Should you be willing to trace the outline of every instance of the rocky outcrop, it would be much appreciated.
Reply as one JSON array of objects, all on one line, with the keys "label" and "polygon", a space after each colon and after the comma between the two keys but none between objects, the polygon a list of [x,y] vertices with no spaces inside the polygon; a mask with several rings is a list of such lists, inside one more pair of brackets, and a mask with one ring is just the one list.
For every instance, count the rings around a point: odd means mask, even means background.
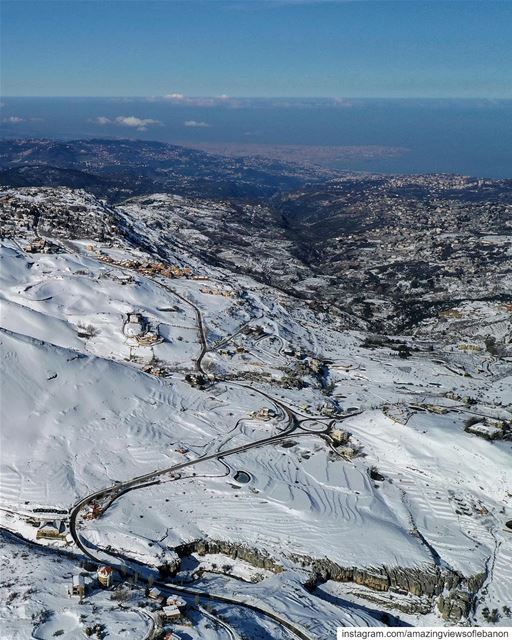
[{"label": "rocky outcrop", "polygon": [[340,582],[350,582],[367,587],[376,591],[386,591],[391,590],[403,593],[409,593],[416,596],[426,595],[430,597],[442,593],[448,584],[452,587],[457,585],[461,579],[456,573],[442,574],[435,565],[426,565],[420,568],[382,567],[369,568],[347,567],[342,567],[328,559],[316,559],[305,557],[296,557],[292,559],[298,561],[302,566],[311,568],[312,576],[310,584],[314,585],[329,580]]},{"label": "rocky outcrop", "polygon": [[292,559],[311,570],[311,577],[304,586],[311,591],[320,583],[329,580],[340,582],[349,582],[366,587],[377,592],[392,592],[421,597],[426,596],[434,606],[435,601],[444,620],[455,622],[468,616],[476,594],[481,587],[485,578],[484,573],[466,577],[453,571],[440,569],[435,564],[412,568],[392,567],[363,568],[353,567],[342,567],[328,559],[315,559],[307,557],[297,556]]},{"label": "rocky outcrop", "polygon": [[446,590],[452,590],[459,586],[466,588],[471,592],[478,590],[482,584],[483,578],[482,574],[466,577],[453,571],[446,570],[442,571],[435,564],[427,564],[420,567],[407,568],[382,566],[374,568],[343,567],[326,558],[322,559],[317,559],[301,556],[293,556],[292,559],[304,567],[310,568],[312,572],[311,584],[329,580],[340,582],[352,582],[377,591],[383,591],[392,590],[398,592],[411,594],[417,596],[438,596]]},{"label": "rocky outcrop", "polygon": [[243,544],[230,542],[203,539],[184,544],[175,548],[175,552],[181,557],[196,553],[200,555],[213,554],[223,554],[235,560],[238,559],[246,562],[255,567],[264,569],[275,573],[279,573],[283,571],[283,566],[273,559],[267,554],[262,551]]},{"label": "rocky outcrop", "polygon": [[[381,593],[388,592],[412,596],[424,599],[420,604],[421,612],[416,605],[408,604],[409,612],[425,613],[426,602],[430,602],[428,609],[432,610],[436,603],[442,618],[454,623],[469,614],[475,595],[482,586],[485,577],[482,573],[467,577],[453,571],[442,570],[434,564],[426,564],[419,567],[344,567],[326,558],[319,559],[300,555],[289,555],[288,559],[309,572],[309,577],[303,586],[312,593],[318,585],[329,580],[353,583]],[[242,560],[256,567],[279,573],[283,571],[283,566],[265,552],[240,543],[203,539],[184,544],[174,549],[180,558],[195,553],[200,555],[211,554],[223,554],[234,559]]]},{"label": "rocky outcrop", "polygon": [[441,595],[437,602],[437,607],[443,619],[449,622],[457,622],[462,618],[466,618],[470,612],[473,599],[472,594],[467,591],[457,590],[452,590],[446,595]]}]

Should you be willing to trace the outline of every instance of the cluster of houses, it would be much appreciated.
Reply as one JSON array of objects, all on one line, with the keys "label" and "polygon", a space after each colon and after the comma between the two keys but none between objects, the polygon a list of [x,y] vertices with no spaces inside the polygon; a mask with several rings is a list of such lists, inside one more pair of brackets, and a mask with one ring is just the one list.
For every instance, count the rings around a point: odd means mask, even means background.
[{"label": "cluster of houses", "polygon": [[256,411],[252,411],[249,415],[250,418],[265,421],[271,420],[271,419],[276,417],[277,413],[272,409],[268,407],[262,407]]},{"label": "cluster of houses", "polygon": [[147,590],[147,597],[155,601],[162,606],[159,612],[162,621],[167,622],[179,621],[183,615],[183,611],[186,605],[185,600],[179,596],[171,596],[166,598],[158,588],[154,587]]},{"label": "cluster of houses", "polygon": [[46,254],[59,253],[61,250],[59,246],[45,239],[41,238],[37,238],[25,245],[24,248],[25,252],[34,254],[41,253]]},{"label": "cluster of houses", "polygon": [[221,296],[228,298],[232,298],[234,295],[233,291],[225,289],[208,287],[201,287],[200,292],[204,294]]},{"label": "cluster of houses", "polygon": [[[129,259],[117,260],[99,250],[95,252],[100,261],[109,264],[125,268],[132,269],[144,275],[153,276],[161,276],[169,278],[188,278],[192,277],[190,268],[186,267],[179,267],[175,265],[168,265],[159,262],[141,261],[133,259]],[[86,248],[93,251],[94,247],[91,245]]]},{"label": "cluster of houses", "polygon": [[[160,607],[157,612],[162,624],[182,621],[186,605],[186,601],[180,596],[171,596],[167,597],[156,587],[147,587],[145,593],[147,598],[157,603]],[[76,596],[81,600],[86,596],[86,584],[84,574],[74,574],[68,587],[68,593],[70,597]],[[114,580],[114,571],[112,567],[105,565],[97,567],[96,574],[96,579],[99,586],[106,589],[112,587]],[[163,640],[181,640],[178,635],[169,631],[164,631]]]}]

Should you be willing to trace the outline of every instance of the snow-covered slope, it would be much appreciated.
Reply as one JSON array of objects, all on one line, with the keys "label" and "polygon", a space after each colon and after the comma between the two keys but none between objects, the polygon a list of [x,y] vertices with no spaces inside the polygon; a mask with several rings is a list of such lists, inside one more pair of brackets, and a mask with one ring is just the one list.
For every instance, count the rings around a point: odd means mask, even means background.
[{"label": "snow-covered slope", "polygon": [[[505,610],[512,599],[512,532],[505,524],[512,519],[512,463],[510,433],[512,393],[511,361],[484,351],[460,349],[450,336],[375,339],[346,328],[346,317],[312,311],[309,305],[224,268],[212,268],[171,237],[158,256],[146,254],[136,240],[145,234],[145,246],[159,243],[159,232],[145,226],[138,205],[111,212],[111,239],[75,232],[83,212],[71,206],[72,223],[51,236],[30,224],[14,224],[1,247],[1,409],[0,510],[2,526],[35,541],[40,514],[62,519],[93,557],[116,564],[112,551],[150,567],[168,565],[183,583],[192,580],[188,566],[206,563],[190,584],[195,588],[247,598],[301,627],[329,636],[337,624],[382,624],[382,611],[414,622],[483,621],[487,610],[499,609],[498,623],[511,624]],[[9,197],[31,202],[50,212],[54,196],[88,207],[84,193],[29,190]],[[64,540],[37,542],[82,553],[69,534]],[[40,239],[52,242],[49,252],[42,246],[25,248]],[[396,344],[408,345],[409,357],[399,357]],[[274,624],[254,613],[262,629]],[[102,513],[87,518],[96,501]],[[500,437],[490,441],[479,436],[487,431]],[[16,616],[16,607],[10,603],[5,615]],[[471,422],[489,429],[468,431]],[[202,616],[190,611],[195,626]],[[287,635],[279,625],[270,633]],[[248,578],[242,587],[233,576]]]}]

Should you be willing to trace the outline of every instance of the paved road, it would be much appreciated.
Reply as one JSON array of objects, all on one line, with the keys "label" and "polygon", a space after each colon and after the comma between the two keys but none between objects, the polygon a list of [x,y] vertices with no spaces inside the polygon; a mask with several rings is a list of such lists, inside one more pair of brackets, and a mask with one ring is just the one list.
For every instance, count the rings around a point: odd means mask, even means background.
[{"label": "paved road", "polygon": [[206,338],[206,333],[200,309],[192,302],[177,292],[172,288],[157,280],[146,276],[146,278],[150,280],[162,288],[168,291],[193,309],[196,316],[196,321],[198,329],[198,332],[201,344],[201,351],[195,361],[195,365],[199,372],[205,375],[205,373],[202,367],[202,361],[208,350]]},{"label": "paved road", "polygon": [[212,620],[215,625],[221,627],[226,631],[229,636],[231,640],[241,640],[240,636],[226,623],[217,616],[212,613],[199,604],[198,607],[199,611],[206,617]]}]

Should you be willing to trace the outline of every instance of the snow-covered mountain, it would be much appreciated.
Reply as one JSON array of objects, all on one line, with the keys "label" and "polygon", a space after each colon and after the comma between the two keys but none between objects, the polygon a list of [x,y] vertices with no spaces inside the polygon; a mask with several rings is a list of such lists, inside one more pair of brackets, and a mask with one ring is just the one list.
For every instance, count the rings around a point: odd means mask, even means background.
[{"label": "snow-covered mountain", "polygon": [[[135,199],[114,207],[84,192],[62,188],[1,190],[1,414],[0,519],[5,550],[0,607],[10,638],[81,638],[84,633],[117,638],[172,631],[184,638],[261,637],[330,638],[339,625],[512,623],[512,376],[510,342],[510,307],[500,302],[465,304],[421,325],[414,336],[369,335],[363,320],[315,300],[314,276],[287,251],[286,237],[245,249],[252,268],[242,270],[243,246],[224,253],[218,235],[208,233],[211,222],[237,215],[238,224],[267,224],[269,212],[259,205],[234,212],[230,206],[164,195]],[[173,623],[144,590],[149,581],[166,596],[179,592],[189,605]],[[114,567],[115,587],[109,599],[94,578],[97,563]],[[73,574],[84,576],[84,605],[65,593]],[[301,280],[302,297],[287,294],[287,279]],[[265,283],[264,271],[280,274],[280,288]],[[216,608],[206,608],[207,594]]]}]

